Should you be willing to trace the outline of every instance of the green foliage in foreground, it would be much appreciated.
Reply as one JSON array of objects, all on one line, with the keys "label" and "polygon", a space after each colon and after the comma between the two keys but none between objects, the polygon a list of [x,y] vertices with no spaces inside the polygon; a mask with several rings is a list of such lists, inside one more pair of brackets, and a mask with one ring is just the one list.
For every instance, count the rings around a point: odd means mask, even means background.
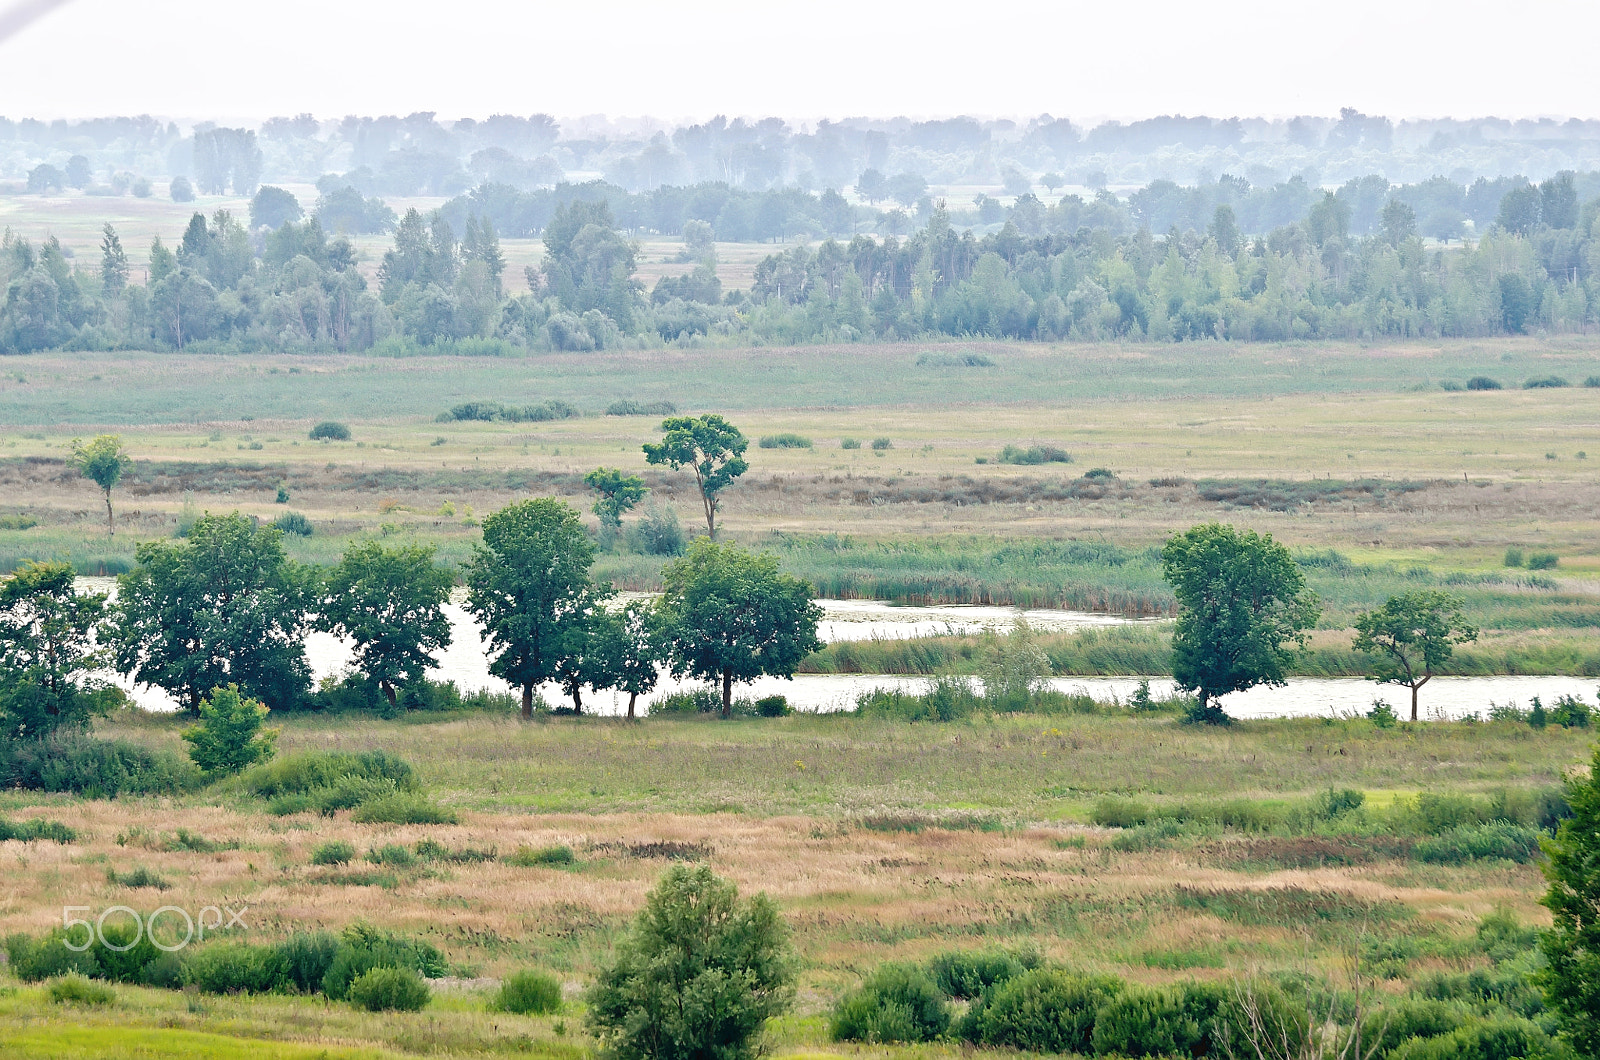
[{"label": "green foliage in foreground", "polygon": [[587,1021],[591,1030],[617,1060],[691,1060],[709,1055],[734,1060],[751,1056],[757,1035],[767,1020],[787,1010],[793,998],[794,969],[787,928],[775,904],[763,895],[741,901],[735,886],[703,867],[673,867],[651,893],[611,966],[603,970],[589,992]]},{"label": "green foliage in foreground", "polygon": [[1567,796],[1573,816],[1562,823],[1554,839],[1545,844],[1548,890],[1541,902],[1550,909],[1555,924],[1541,939],[1541,949],[1549,965],[1539,976],[1547,998],[1563,1029],[1583,1055],[1600,1055],[1600,750],[1595,751],[1588,778],[1576,777],[1568,783]]}]

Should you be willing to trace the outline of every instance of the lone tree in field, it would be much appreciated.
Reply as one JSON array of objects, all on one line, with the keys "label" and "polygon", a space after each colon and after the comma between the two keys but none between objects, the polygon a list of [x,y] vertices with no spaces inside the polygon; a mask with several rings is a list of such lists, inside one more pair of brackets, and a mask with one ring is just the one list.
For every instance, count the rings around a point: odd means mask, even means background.
[{"label": "lone tree in field", "polygon": [[781,572],[776,559],[768,554],[753,555],[734,544],[719,544],[705,538],[694,540],[687,553],[663,571],[664,591],[660,604],[661,623],[674,671],[721,683],[723,718],[731,716],[732,684],[752,681],[763,675],[792,677],[802,660],[823,647],[816,630],[823,615],[807,582]]},{"label": "lone tree in field", "polygon": [[748,1060],[765,1021],[786,1011],[793,1001],[794,962],[786,926],[775,904],[763,894],[742,902],[735,885],[714,875],[708,867],[672,868],[651,893],[610,967],[603,970],[589,991],[587,1019],[590,1030],[614,1060]]},{"label": "lone tree in field", "polygon": [[124,450],[119,435],[99,435],[85,446],[75,439],[72,444],[72,464],[82,475],[95,483],[103,491],[108,518],[108,536],[114,536],[114,520],[111,499],[111,493],[132,461]]},{"label": "lone tree in field", "polygon": [[396,687],[420,680],[435,661],[434,653],[450,645],[450,625],[442,610],[454,583],[450,573],[434,565],[435,547],[412,545],[389,549],[373,541],[351,545],[328,575],[317,627],[352,641],[355,667],[377,684],[391,708],[397,705]]},{"label": "lone tree in field", "polygon": [[0,739],[42,738],[61,728],[85,727],[93,715],[106,712],[117,693],[90,676],[108,663],[108,653],[95,644],[95,632],[105,613],[106,594],[75,592],[73,567],[67,562],[27,563],[0,584]]},{"label": "lone tree in field", "polygon": [[1167,541],[1162,553],[1164,576],[1173,587],[1180,609],[1173,636],[1173,671],[1177,686],[1200,696],[1194,720],[1226,724],[1227,716],[1211,699],[1262,684],[1282,686],[1285,668],[1305,642],[1305,630],[1313,626],[1320,611],[1316,595],[1305,586],[1303,575],[1285,548],[1267,536],[1214,523],[1196,527]]},{"label": "lone tree in field", "polygon": [[1600,1056],[1600,750],[1595,751],[1588,778],[1571,777],[1567,783],[1567,799],[1573,815],[1561,823],[1554,839],[1542,842],[1546,860],[1542,867],[1550,886],[1541,903],[1553,913],[1553,928],[1541,933],[1540,947],[1549,965],[1536,975],[1563,1033],[1576,1048],[1578,1056]]},{"label": "lone tree in field", "polygon": [[483,520],[483,539],[466,566],[469,611],[483,623],[492,650],[496,651],[489,672],[522,689],[522,717],[531,719],[533,688],[561,676],[562,662],[584,651],[590,614],[609,593],[591,583],[588,574],[595,552],[576,510],[560,500],[541,498],[511,504]]},{"label": "lone tree in field", "polygon": [[284,556],[280,531],[270,526],[255,527],[249,517],[235,513],[225,516],[206,515],[193,524],[185,541],[150,541],[135,547],[136,568],[119,578],[118,597],[107,632],[119,671],[137,682],[166,690],[193,714],[199,717],[202,699],[215,688],[236,683],[242,694],[281,708],[297,706],[309,690],[311,671],[304,654],[304,636],[309,626],[310,577]]},{"label": "lone tree in field", "polygon": [[278,731],[261,728],[269,712],[259,701],[242,697],[236,685],[216,688],[200,708],[201,724],[183,730],[182,738],[191,745],[189,755],[198,767],[210,777],[233,775],[258,762],[270,759],[274,754]]},{"label": "lone tree in field", "polygon": [[665,464],[676,470],[686,466],[693,468],[707,521],[708,536],[714,539],[716,514],[719,510],[719,494],[749,467],[743,456],[749,442],[738,429],[716,413],[696,417],[670,417],[661,424],[664,435],[662,442],[656,444],[646,443],[642,449],[650,464]]},{"label": "lone tree in field", "polygon": [[604,534],[613,537],[620,531],[622,516],[633,508],[644,496],[647,491],[642,479],[637,476],[629,475],[618,469],[601,467],[589,472],[583,481],[599,495],[591,509],[600,520]]},{"label": "lone tree in field", "polygon": [[1453,655],[1453,645],[1475,641],[1480,631],[1463,618],[1461,597],[1435,590],[1420,590],[1391,596],[1380,608],[1357,615],[1353,645],[1356,650],[1376,657],[1372,679],[1381,683],[1397,683],[1411,689],[1411,722],[1418,721],[1418,692],[1434,675],[1435,670]]}]

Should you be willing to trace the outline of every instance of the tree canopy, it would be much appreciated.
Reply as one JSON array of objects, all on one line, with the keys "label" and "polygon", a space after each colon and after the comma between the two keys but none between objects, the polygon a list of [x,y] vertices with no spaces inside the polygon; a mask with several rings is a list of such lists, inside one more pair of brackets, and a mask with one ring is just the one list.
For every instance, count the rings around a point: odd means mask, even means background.
[{"label": "tree canopy", "polygon": [[792,677],[803,658],[823,648],[816,631],[823,612],[815,602],[809,583],[781,572],[775,556],[749,553],[736,544],[719,544],[703,537],[693,542],[685,555],[669,565],[663,573],[664,592],[660,602],[662,629],[671,654],[673,672],[721,682],[724,718],[731,714],[732,684],[750,682],[763,675]]},{"label": "tree canopy", "polygon": [[355,667],[377,685],[392,708],[396,705],[396,686],[419,681],[435,661],[435,653],[450,645],[450,625],[441,608],[448,601],[453,582],[450,573],[434,564],[435,546],[409,545],[389,549],[374,541],[350,544],[338,565],[328,573],[318,627],[347,639],[353,645]]},{"label": "tree canopy", "polygon": [[1313,626],[1321,608],[1287,549],[1268,536],[1214,523],[1198,526],[1168,540],[1162,552],[1164,575],[1173,588],[1180,608],[1173,636],[1173,673],[1179,687],[1199,694],[1199,718],[1220,721],[1227,717],[1209,702],[1214,698],[1261,684],[1283,685],[1286,666],[1305,642],[1305,631]]},{"label": "tree canopy", "polygon": [[1537,974],[1547,1001],[1563,1031],[1582,1056],[1600,1056],[1600,750],[1595,751],[1588,777],[1576,776],[1568,780],[1566,796],[1573,815],[1560,823],[1554,839],[1543,842],[1545,860],[1542,867],[1550,886],[1541,903],[1551,911],[1554,925],[1541,935],[1541,947],[1548,966]]},{"label": "tree canopy", "polygon": [[73,567],[67,562],[27,563],[0,584],[0,736],[15,739],[47,736],[61,728],[83,727],[93,715],[108,709],[113,692],[91,675],[108,663],[108,653],[95,642],[94,633],[105,613],[105,594],[75,592]]},{"label": "tree canopy", "polygon": [[72,444],[72,463],[81,474],[95,483],[103,492],[108,516],[108,536],[114,536],[114,519],[111,501],[111,493],[131,463],[131,458],[126,454],[119,435],[100,435],[85,445],[75,439]]},{"label": "tree canopy", "polygon": [[1391,596],[1380,608],[1357,615],[1353,648],[1375,657],[1373,680],[1404,685],[1411,689],[1411,721],[1418,721],[1418,691],[1433,677],[1436,670],[1452,656],[1454,645],[1476,640],[1479,630],[1464,619],[1461,597],[1435,590],[1419,590]]}]

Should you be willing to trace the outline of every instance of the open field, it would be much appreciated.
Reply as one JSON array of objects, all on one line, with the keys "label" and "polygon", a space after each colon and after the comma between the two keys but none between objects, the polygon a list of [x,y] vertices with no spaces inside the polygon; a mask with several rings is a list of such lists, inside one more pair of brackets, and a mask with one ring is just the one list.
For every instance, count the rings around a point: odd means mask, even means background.
[{"label": "open field", "polygon": [[[919,960],[946,948],[1024,947],[1075,966],[1154,983],[1270,970],[1331,974],[1347,946],[1405,953],[1385,989],[1474,964],[1468,940],[1479,917],[1503,907],[1526,923],[1540,923],[1538,868],[1501,860],[1429,863],[1407,858],[1405,842],[1198,826],[1149,834],[1091,825],[1104,798],[1134,796],[1156,806],[1224,799],[1270,807],[1307,803],[1328,789],[1359,789],[1376,812],[1421,790],[1471,795],[1546,790],[1587,755],[1587,733],[1498,725],[1432,725],[1381,731],[1364,722],[1260,722],[1200,731],[1166,718],[988,716],[942,726],[812,717],[743,722],[556,719],[528,725],[488,717],[425,722],[289,717],[282,750],[383,748],[413,760],[436,799],[461,813],[459,825],[356,825],[346,815],[273,817],[244,793],[90,801],[18,793],[0,796],[4,816],[71,819],[77,842],[0,844],[0,871],[8,881],[0,932],[46,930],[63,906],[248,905],[252,939],[364,919],[423,936],[445,951],[458,977],[492,979],[530,963],[555,970],[572,994],[590,979],[652,882],[673,859],[704,860],[748,890],[768,891],[785,911],[804,962],[798,1011],[772,1030],[777,1053],[854,1051],[825,1043],[822,1016],[834,997],[881,959]],[[173,1055],[206,1055],[188,1032],[466,1057],[520,1050],[567,1056],[585,1050],[574,1020],[485,1014],[483,984],[466,984],[419,1015],[377,1018],[307,999],[209,997],[122,986],[113,1016]],[[450,849],[495,850],[503,859],[481,863],[320,868],[308,863],[314,846],[338,837],[360,850],[430,840]],[[25,988],[0,995],[0,1034],[38,1034],[68,1018],[87,1042],[110,1018],[70,1015]],[[102,734],[173,746],[177,728],[168,721],[131,719],[102,727]],[[569,866],[519,868],[502,860],[515,848],[568,845],[577,859]],[[160,892],[108,883],[107,879],[141,866],[170,885]],[[200,854],[170,842],[180,828],[222,848]],[[78,1055],[39,1039],[25,1056]]]}]

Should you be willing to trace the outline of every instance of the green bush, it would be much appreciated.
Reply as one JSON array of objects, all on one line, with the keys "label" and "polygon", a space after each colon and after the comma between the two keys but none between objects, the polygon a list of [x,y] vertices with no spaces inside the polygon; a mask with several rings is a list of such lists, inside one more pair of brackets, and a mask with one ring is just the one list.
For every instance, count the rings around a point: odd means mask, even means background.
[{"label": "green bush", "polygon": [[1503,388],[1499,382],[1489,377],[1480,375],[1472,377],[1467,381],[1466,388],[1473,391],[1499,390]]},{"label": "green bush", "polygon": [[1567,379],[1560,376],[1551,375],[1529,378],[1523,384],[1523,389],[1564,388],[1570,385]]},{"label": "green bush", "polygon": [[354,1004],[371,1012],[390,1011],[420,1011],[432,997],[429,988],[414,970],[395,967],[375,967],[361,974],[349,985],[348,998]]},{"label": "green bush", "polygon": [[79,734],[39,741],[0,741],[0,787],[53,792],[68,792],[90,798],[112,798],[124,794],[170,794],[190,789],[198,783],[198,775],[191,765],[168,751],[154,751],[139,744],[121,740],[99,740]]},{"label": "green bush", "polygon": [[787,928],[775,904],[763,895],[742,901],[734,885],[715,876],[707,867],[671,868],[650,895],[610,966],[603,969],[588,993],[587,1025],[594,1036],[607,1042],[610,1054],[618,1060],[686,1060],[714,1055],[719,1060],[746,1060],[766,1020],[787,1010],[793,995],[793,958]]},{"label": "green bush", "polygon": [[339,937],[327,931],[297,932],[277,945],[278,960],[282,965],[284,984],[302,993],[314,993],[319,990],[336,957],[341,944]]},{"label": "green bush", "polygon": [[416,824],[458,824],[458,817],[456,813],[433,803],[423,796],[415,794],[397,793],[362,802],[352,815],[352,820],[359,823]]},{"label": "green bush", "polygon": [[793,712],[784,694],[763,697],[755,701],[755,711],[758,716],[765,718],[772,718],[788,716]]},{"label": "green bush", "polygon": [[333,440],[346,441],[350,439],[351,434],[348,426],[342,423],[331,421],[324,421],[314,426],[309,433],[309,439],[314,440]]},{"label": "green bush", "polygon": [[347,864],[355,857],[356,851],[352,844],[343,840],[332,840],[319,845],[313,852],[310,859],[311,864],[322,866],[334,866]]},{"label": "green bush", "polygon": [[1556,569],[1559,564],[1559,558],[1556,554],[1548,552],[1533,552],[1527,558],[1527,569],[1535,571]]},{"label": "green bush", "polygon": [[1523,566],[1524,560],[1524,554],[1522,550],[1518,548],[1512,547],[1507,549],[1504,556],[1503,565],[1508,568],[1519,568]]},{"label": "green bush", "polygon": [[397,844],[389,844],[368,851],[366,860],[374,864],[398,868],[409,868],[415,866],[417,859],[416,855],[407,847]]},{"label": "green bush", "polygon": [[970,1000],[979,997],[985,990],[1022,974],[1024,970],[1022,963],[1012,955],[1000,952],[953,951],[935,956],[929,961],[928,972],[935,983],[946,996],[959,1000]]},{"label": "green bush", "polygon": [[1058,447],[1046,445],[1039,445],[1022,448],[1009,443],[1002,450],[997,458],[996,463],[1015,465],[1038,465],[1050,463],[1062,463],[1069,464],[1073,462],[1071,455]]},{"label": "green bush", "polygon": [[[66,935],[60,928],[37,940],[25,934],[16,934],[6,937],[5,944],[9,967],[14,975],[26,982],[35,982],[72,973],[93,976],[99,975],[98,959],[93,946],[81,952],[66,947]],[[72,940],[74,945],[82,945],[82,938],[75,934]]]},{"label": "green bush", "polygon": [[1136,988],[1124,991],[1107,1001],[1097,1012],[1092,1037],[1094,1053],[1131,1057],[1150,1057],[1188,1055],[1203,1041],[1203,1029],[1184,1004],[1184,996],[1176,990]]},{"label": "green bush", "polygon": [[161,955],[149,936],[140,926],[119,920],[106,922],[97,933],[91,948],[94,954],[99,977],[117,982],[138,983],[145,981],[145,968]]},{"label": "green bush", "polygon": [[465,848],[451,849],[431,839],[424,838],[415,845],[416,856],[420,859],[430,861],[439,861],[455,864],[472,864],[493,862],[498,859],[495,848],[483,849]]},{"label": "green bush", "polygon": [[959,1030],[962,1039],[979,1044],[1013,1048],[1031,1052],[1090,1053],[1098,1011],[1122,992],[1123,982],[1111,976],[1080,976],[1058,969],[1037,969],[1002,983],[974,1004],[962,1020]]},{"label": "green bush", "polygon": [[606,410],[606,415],[617,416],[669,416],[677,414],[677,408],[671,401],[660,401],[643,403],[626,399],[611,403]]},{"label": "green bush", "polygon": [[[285,534],[292,534],[304,537],[312,536],[314,532],[312,524],[304,514],[296,512],[287,512],[274,520],[271,525]],[[282,503],[287,503],[286,497]]]},{"label": "green bush", "polygon": [[1551,1044],[1547,1036],[1536,1024],[1524,1019],[1499,1018],[1467,1025],[1445,1035],[1407,1040],[1388,1054],[1391,1060],[1525,1060],[1535,1060],[1551,1055]]},{"label": "green bush", "polygon": [[108,986],[94,981],[80,974],[72,973],[55,980],[49,984],[47,992],[51,1001],[58,1004],[75,1004],[91,1006],[101,1006],[113,1004],[116,995]]},{"label": "green bush", "polygon": [[1578,698],[1568,695],[1563,695],[1558,698],[1556,706],[1550,711],[1550,720],[1566,728],[1590,728],[1592,711],[1588,705]]},{"label": "green bush", "polygon": [[810,438],[794,433],[785,432],[777,434],[762,436],[758,443],[760,449],[809,449],[813,447],[813,443]]},{"label": "green bush", "polygon": [[507,864],[517,867],[564,866],[575,864],[576,859],[571,848],[565,845],[553,845],[540,848],[520,847],[505,859]]},{"label": "green bush", "polygon": [[184,967],[185,982],[206,993],[266,993],[282,989],[288,981],[285,960],[277,947],[227,942],[209,945],[188,954]]},{"label": "green bush", "polygon": [[1423,862],[1442,864],[1459,864],[1482,859],[1503,859],[1521,863],[1531,862],[1539,855],[1540,832],[1501,821],[1482,825],[1468,825],[1452,829],[1440,835],[1419,840],[1414,849],[1414,857]]},{"label": "green bush", "polygon": [[398,968],[412,971],[427,978],[439,978],[446,974],[447,967],[441,953],[429,943],[384,932],[366,924],[357,923],[348,926],[341,934],[339,948],[322,980],[322,992],[332,1000],[343,1000],[347,997],[352,983],[363,974],[375,968]]},{"label": "green bush", "polygon": [[207,776],[217,777],[235,774],[256,763],[270,759],[275,752],[276,731],[261,728],[269,710],[259,701],[241,696],[237,685],[216,688],[200,705],[201,724],[183,730],[182,738],[191,745],[188,755]]},{"label": "green bush", "polygon": [[552,975],[534,970],[524,970],[512,974],[504,979],[494,1003],[496,1010],[518,1014],[548,1014],[557,1011],[561,1005],[561,989],[559,981]]},{"label": "green bush", "polygon": [[861,443],[859,439],[848,437],[843,437],[840,442],[840,448],[847,450],[857,450],[861,448]]},{"label": "green bush", "polygon": [[127,872],[119,874],[114,868],[107,868],[105,877],[108,884],[127,888],[148,888],[160,891],[169,890],[172,884],[157,873],[142,866],[137,866]]},{"label": "green bush", "polygon": [[675,556],[682,554],[686,546],[686,537],[674,509],[663,505],[653,504],[644,508],[640,518],[628,525],[624,533],[624,542],[629,550],[642,555]]},{"label": "green bush", "polygon": [[0,841],[20,841],[24,842],[49,841],[64,844],[74,842],[77,838],[77,833],[71,828],[60,822],[34,818],[15,823],[0,818]]},{"label": "green bush", "polygon": [[847,995],[836,1006],[830,1026],[831,1037],[837,1041],[892,1042],[926,1042],[942,1036],[950,1027],[951,1011],[943,993],[928,974],[914,965],[884,964],[874,971],[858,989]]},{"label": "green bush", "polygon": [[887,437],[879,437],[873,439],[870,443],[870,447],[873,451],[880,452],[888,450],[893,448],[893,444],[891,439]]}]

